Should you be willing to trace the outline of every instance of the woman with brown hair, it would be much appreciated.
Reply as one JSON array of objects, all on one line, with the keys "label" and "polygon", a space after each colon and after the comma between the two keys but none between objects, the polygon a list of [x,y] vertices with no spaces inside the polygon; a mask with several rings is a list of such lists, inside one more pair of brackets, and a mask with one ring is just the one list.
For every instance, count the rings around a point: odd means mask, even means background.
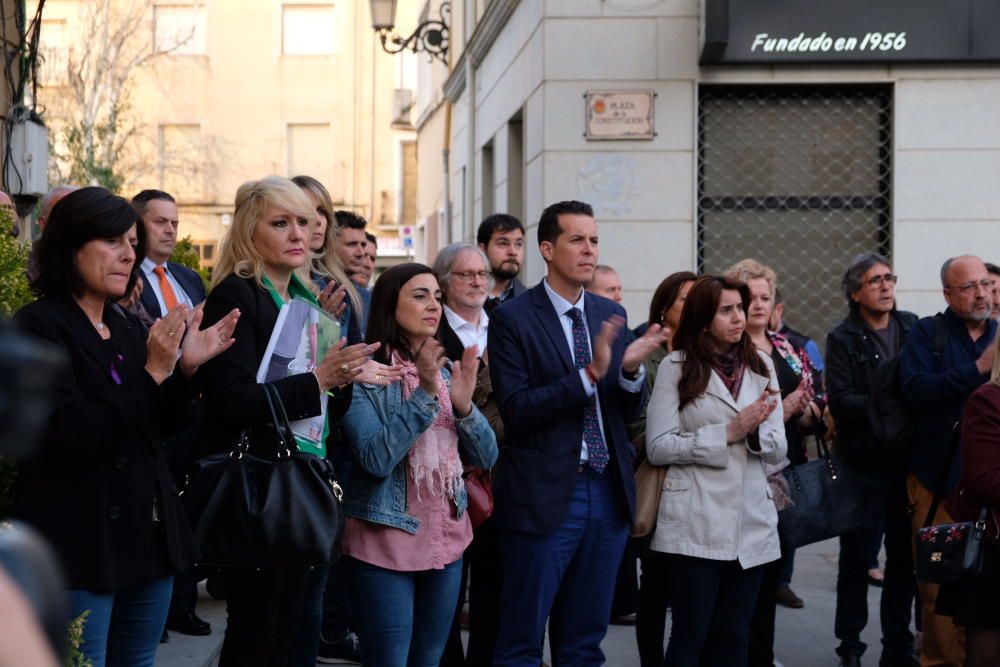
[{"label": "woman with brown hair", "polygon": [[679,328],[673,338],[675,349],[662,363],[647,412],[646,448],[650,463],[670,466],[664,484],[651,549],[670,555],[666,563],[674,620],[665,661],[667,667],[709,665],[746,666],[749,628],[764,565],[780,558],[776,515],[763,465],[782,461],[787,450],[780,402],[772,362],[755,349],[746,331],[746,314],[750,299],[746,284],[725,277],[707,276],[696,281],[688,294]]},{"label": "woman with brown hair", "polygon": [[[649,549],[651,535],[640,539],[638,548],[641,572],[636,615],[636,636],[642,667],[661,667],[664,656],[664,635],[669,593],[666,578],[665,555]],[[659,324],[667,334],[666,341],[644,362],[647,388],[651,395],[660,365],[672,349],[671,341],[679,326],[681,314],[687,295],[698,276],[690,271],[680,271],[667,276],[655,290],[651,303],[647,323],[642,326],[643,333],[651,324]],[[638,451],[636,466],[645,454],[646,415],[645,410],[641,418],[629,425],[629,436]]]}]

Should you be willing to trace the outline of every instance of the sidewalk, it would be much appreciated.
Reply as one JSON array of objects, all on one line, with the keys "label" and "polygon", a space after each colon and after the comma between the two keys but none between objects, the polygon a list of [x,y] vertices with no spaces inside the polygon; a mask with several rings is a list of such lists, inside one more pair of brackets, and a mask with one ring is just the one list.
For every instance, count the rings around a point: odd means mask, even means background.
[{"label": "sidewalk", "polygon": [[[831,540],[797,551],[793,587],[805,602],[805,607],[796,611],[778,607],[775,646],[776,659],[786,667],[836,667],[838,662],[835,650],[838,642],[833,635],[838,541]],[[225,626],[225,604],[207,598],[202,587],[197,613],[212,625],[213,633],[206,637],[190,637],[172,632],[170,642],[161,646],[157,656],[156,667],[210,667],[216,664]],[[609,667],[639,667],[633,627],[611,626],[603,645]],[[878,612],[880,588],[869,588],[869,623],[861,638],[870,646],[861,664],[873,667],[877,665],[880,652]]]}]

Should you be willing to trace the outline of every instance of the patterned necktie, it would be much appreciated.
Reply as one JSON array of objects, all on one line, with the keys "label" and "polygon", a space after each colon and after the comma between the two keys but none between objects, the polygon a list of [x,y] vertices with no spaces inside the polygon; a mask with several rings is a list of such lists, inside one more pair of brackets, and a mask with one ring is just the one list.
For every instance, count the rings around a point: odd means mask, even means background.
[{"label": "patterned necktie", "polygon": [[[597,413],[596,393],[589,398],[585,408],[583,426],[583,437],[588,449],[589,465],[597,472],[602,472],[607,465],[609,458],[607,447],[600,426]],[[572,329],[574,345],[573,352],[576,368],[581,369],[591,362],[591,352],[585,324],[581,310],[575,307],[566,312],[573,322]]]},{"label": "patterned necktie", "polygon": [[[178,304],[178,300],[174,291],[167,279],[165,268],[162,266],[156,266],[153,270],[158,279],[160,289],[167,313]],[[162,314],[165,316],[166,312]]]}]

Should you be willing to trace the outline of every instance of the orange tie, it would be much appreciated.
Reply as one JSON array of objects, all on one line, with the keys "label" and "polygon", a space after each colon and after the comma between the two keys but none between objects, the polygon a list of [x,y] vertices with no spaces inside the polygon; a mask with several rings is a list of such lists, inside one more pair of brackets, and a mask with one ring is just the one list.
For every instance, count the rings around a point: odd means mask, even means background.
[{"label": "orange tie", "polygon": [[178,303],[176,295],[167,278],[164,266],[156,266],[153,270],[158,277],[160,290],[167,310],[168,312],[174,308]]}]

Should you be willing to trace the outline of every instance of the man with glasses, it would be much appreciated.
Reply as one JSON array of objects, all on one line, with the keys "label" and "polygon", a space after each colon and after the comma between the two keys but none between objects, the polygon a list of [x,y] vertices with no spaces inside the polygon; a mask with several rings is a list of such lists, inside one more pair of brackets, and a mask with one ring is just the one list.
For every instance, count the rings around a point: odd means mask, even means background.
[{"label": "man with glasses", "polygon": [[860,637],[868,621],[868,571],[872,551],[881,540],[880,518],[884,516],[886,561],[881,603],[882,654],[879,667],[918,667],[909,625],[915,588],[905,485],[906,461],[885,459],[874,441],[866,410],[874,368],[897,356],[918,317],[896,309],[895,288],[897,281],[885,256],[869,252],[855,257],[843,276],[842,289],[849,306],[848,316],[828,334],[826,346],[826,385],[829,408],[836,422],[838,453],[853,470],[869,521],[859,530],[840,536],[835,633],[840,642],[837,652],[844,667],[858,667],[867,646]]},{"label": "man with glasses", "polygon": [[[900,373],[902,395],[913,416],[915,437],[912,446],[907,489],[911,506],[914,532],[923,525],[935,492],[944,500],[957,484],[960,471],[960,456],[956,455],[946,469],[953,426],[959,421],[968,396],[989,378],[996,342],[997,323],[991,318],[993,281],[982,261],[975,256],[959,256],[945,261],[940,273],[947,308],[940,317],[946,325],[947,336],[943,349],[935,354],[934,334],[935,318],[924,318],[915,325],[901,352]],[[964,662],[964,632],[954,626],[950,618],[934,615],[938,586],[918,583],[922,607],[923,629],[922,664],[962,666]],[[942,504],[933,518],[934,525],[953,522]]]}]

